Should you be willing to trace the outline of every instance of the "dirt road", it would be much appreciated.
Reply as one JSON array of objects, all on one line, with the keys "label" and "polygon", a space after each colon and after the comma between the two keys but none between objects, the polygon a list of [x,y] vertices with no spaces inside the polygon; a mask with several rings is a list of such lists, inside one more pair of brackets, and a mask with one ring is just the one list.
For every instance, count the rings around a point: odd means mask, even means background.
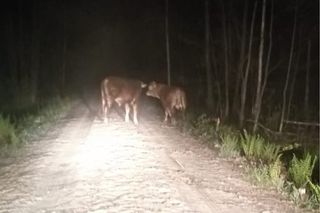
[{"label": "dirt road", "polygon": [[124,212],[179,212],[250,213],[303,212],[296,209],[286,201],[281,201],[279,196],[272,192],[261,190],[244,180],[240,173],[222,159],[218,158],[214,152],[201,145],[195,140],[167,126],[162,125],[159,118],[146,109],[141,113],[139,126],[124,122],[113,110],[110,123],[106,125],[89,115],[89,111],[82,103],[75,107],[70,115],[62,120],[41,139],[25,146],[19,156],[13,159],[8,159],[1,163],[0,174],[0,212]]}]

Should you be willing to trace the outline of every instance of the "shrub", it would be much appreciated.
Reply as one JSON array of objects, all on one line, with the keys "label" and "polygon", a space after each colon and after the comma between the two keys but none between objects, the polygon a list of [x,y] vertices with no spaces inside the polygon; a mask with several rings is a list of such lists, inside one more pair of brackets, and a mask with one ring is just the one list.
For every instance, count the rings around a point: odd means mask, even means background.
[{"label": "shrub", "polygon": [[266,187],[274,187],[279,191],[283,191],[285,180],[283,176],[281,176],[281,172],[282,164],[280,160],[281,156],[280,154],[272,164],[268,165],[262,164],[257,167],[253,167],[253,168],[248,166],[246,167],[246,171],[251,178],[255,181]]},{"label": "shrub", "polygon": [[296,187],[300,188],[305,186],[310,178],[311,178],[312,172],[317,159],[315,156],[312,163],[312,156],[308,153],[305,157],[304,159],[298,160],[294,153],[293,156],[293,158],[290,163],[289,169],[288,171],[291,179],[295,185]]},{"label": "shrub", "polygon": [[268,142],[262,137],[258,134],[250,135],[244,130],[244,136],[241,136],[241,143],[244,154],[247,159],[256,162],[260,162],[264,164],[269,164],[275,161],[277,158],[279,154],[280,150],[280,146],[278,145],[272,144]]},{"label": "shrub", "polygon": [[279,158],[280,146],[278,145],[272,144],[268,142],[263,144],[265,145],[264,146],[263,151],[261,155],[262,161],[267,164],[269,164],[275,161]]},{"label": "shrub", "polygon": [[260,166],[255,168],[248,166],[246,168],[246,172],[249,176],[250,177],[255,181],[259,183],[261,183],[265,186],[271,185],[270,184],[269,170],[268,166],[264,165],[260,165]]},{"label": "shrub", "polygon": [[38,114],[39,118],[39,122],[42,123],[49,121],[55,120],[60,118],[63,117],[70,107],[70,104],[68,100],[66,100],[60,99],[59,97],[54,99],[53,99],[46,103],[44,105],[39,111]]},{"label": "shrub", "polygon": [[311,193],[311,196],[314,196],[315,200],[319,205],[320,202],[320,186],[312,183],[308,177],[306,177]]},{"label": "shrub", "polygon": [[15,129],[14,125],[10,123],[10,119],[9,116],[6,118],[3,117],[1,113],[0,115],[0,145],[1,147],[9,145],[14,145],[18,143],[18,137],[16,136]]},{"label": "shrub", "polygon": [[218,137],[216,130],[215,119],[213,118],[208,117],[204,114],[203,114],[194,122],[195,126],[193,132],[195,134],[207,140],[219,138]]},{"label": "shrub", "polygon": [[298,189],[294,184],[295,183],[289,182],[287,180],[285,188],[288,193],[288,196],[291,201],[293,201],[296,206],[300,206],[304,203],[303,199],[304,200],[302,195],[305,195],[303,191]]},{"label": "shrub", "polygon": [[25,139],[31,135],[32,135],[32,133],[36,131],[39,126],[40,119],[36,116],[29,113],[26,114],[18,120],[16,121],[17,125],[17,133],[20,139]]},{"label": "shrub", "polygon": [[27,138],[35,133],[39,127],[40,126],[51,121],[57,120],[57,119],[61,118],[66,115],[66,114],[70,108],[70,101],[67,99],[54,98],[49,101],[39,104],[38,109],[33,113],[27,113],[21,117],[22,118],[16,120],[17,126],[17,131],[20,138]]},{"label": "shrub", "polygon": [[233,127],[232,126],[220,125],[220,127],[218,131],[218,134],[221,136],[225,135],[229,135],[239,137],[239,131]]},{"label": "shrub", "polygon": [[183,119],[181,119],[177,120],[177,125],[178,127],[183,133],[193,131],[191,130],[193,129],[192,122],[195,118],[194,119],[195,115],[193,112],[188,111],[184,112],[184,114]]},{"label": "shrub", "polygon": [[282,154],[279,154],[276,158],[276,159],[273,163],[269,165],[269,177],[271,182],[275,187],[276,185],[277,190],[280,191],[282,190],[284,183],[284,179],[281,175],[281,173],[282,163],[280,159],[281,159]]},{"label": "shrub", "polygon": [[258,135],[251,135],[247,134],[246,130],[244,130],[244,136],[241,136],[241,144],[245,157],[250,161],[258,162],[261,158],[263,150],[264,139]]},{"label": "shrub", "polygon": [[238,136],[237,136],[230,134],[222,134],[220,137],[222,142],[219,153],[220,156],[225,157],[236,157],[240,156],[240,149],[239,145]]}]

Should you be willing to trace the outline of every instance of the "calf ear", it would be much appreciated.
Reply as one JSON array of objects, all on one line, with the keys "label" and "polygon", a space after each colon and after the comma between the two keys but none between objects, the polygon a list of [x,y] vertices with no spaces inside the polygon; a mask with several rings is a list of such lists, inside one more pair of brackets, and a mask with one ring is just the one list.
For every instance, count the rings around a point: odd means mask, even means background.
[{"label": "calf ear", "polygon": [[142,82],[141,83],[141,88],[144,88],[148,85]]}]

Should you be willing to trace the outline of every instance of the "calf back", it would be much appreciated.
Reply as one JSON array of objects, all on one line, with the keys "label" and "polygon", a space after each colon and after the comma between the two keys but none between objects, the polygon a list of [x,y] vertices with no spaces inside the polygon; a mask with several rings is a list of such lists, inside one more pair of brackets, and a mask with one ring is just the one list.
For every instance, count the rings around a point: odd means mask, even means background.
[{"label": "calf back", "polygon": [[102,92],[103,97],[108,99],[108,101],[116,101],[119,105],[127,103],[131,104],[135,104],[137,101],[141,93],[142,89],[142,88],[146,86],[143,82],[136,80],[128,79],[117,77],[109,77],[105,79],[104,79],[101,86]]},{"label": "calf back", "polygon": [[187,103],[185,91],[182,88],[174,86],[170,86],[162,84],[159,84],[153,81],[154,82],[151,82],[148,88],[147,95],[150,96],[158,98],[162,103],[165,109],[172,109],[174,108],[180,110],[185,110],[187,106]]},{"label": "calf back", "polygon": [[159,91],[159,95],[160,99],[163,104],[164,108],[168,109],[172,109],[174,108],[180,110],[185,110],[186,108],[186,97],[185,93],[183,89],[178,87],[169,86],[163,85]]}]

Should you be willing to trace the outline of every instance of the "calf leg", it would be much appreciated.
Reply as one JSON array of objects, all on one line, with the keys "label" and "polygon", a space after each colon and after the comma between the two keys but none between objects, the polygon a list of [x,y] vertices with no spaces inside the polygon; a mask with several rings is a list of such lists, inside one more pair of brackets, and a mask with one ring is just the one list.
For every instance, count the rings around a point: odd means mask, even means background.
[{"label": "calf leg", "polygon": [[106,102],[104,98],[102,98],[102,118],[104,123],[108,123],[108,121],[106,115],[107,108],[106,107]]},{"label": "calf leg", "polygon": [[106,101],[105,97],[106,99],[103,86],[102,84],[101,89],[101,101],[102,107],[101,105],[102,113],[102,119],[105,124],[106,122],[107,124],[108,120],[106,120],[106,108],[105,110],[106,106]]},{"label": "calf leg", "polygon": [[171,124],[175,125],[176,124],[176,120],[174,116],[175,115],[175,111],[173,107],[170,111],[170,115],[169,113],[170,117]]},{"label": "calf leg", "polygon": [[169,114],[168,110],[165,110],[165,118],[163,122],[167,122],[168,118],[168,114]]},{"label": "calf leg", "polygon": [[130,110],[130,106],[127,102],[125,105],[126,116],[125,114],[125,122],[129,122],[129,116]]},{"label": "calf leg", "polygon": [[134,124],[138,125],[137,112],[138,106],[136,102],[134,105],[133,103],[133,108],[134,120]]},{"label": "calf leg", "polygon": [[111,99],[107,99],[106,103],[104,103],[104,109],[103,107],[104,117],[104,123],[105,123],[107,124],[109,120],[108,117],[108,116],[110,112],[109,112],[111,108],[113,101]]}]

